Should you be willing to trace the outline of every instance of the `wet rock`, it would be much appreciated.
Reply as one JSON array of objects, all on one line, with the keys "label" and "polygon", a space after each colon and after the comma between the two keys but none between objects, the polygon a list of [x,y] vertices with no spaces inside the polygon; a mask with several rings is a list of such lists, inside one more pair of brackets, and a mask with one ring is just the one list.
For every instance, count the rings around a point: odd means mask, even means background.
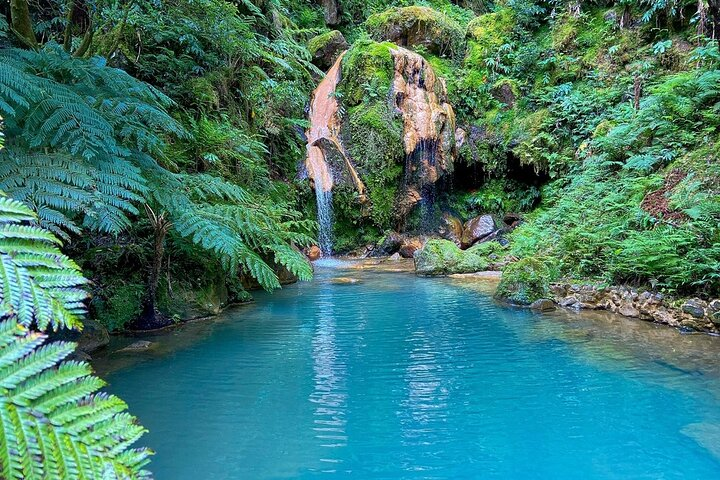
[{"label": "wet rock", "polygon": [[83,319],[83,329],[80,336],[77,340],[78,345],[78,349],[86,353],[91,353],[100,349],[108,345],[110,340],[110,336],[108,330],[102,325],[96,321],[89,318]]},{"label": "wet rock", "polygon": [[389,260],[393,261],[397,261],[401,259],[402,258],[399,252],[396,252],[388,258]]},{"label": "wet rock", "polygon": [[399,8],[392,8],[383,12],[372,15],[366,21],[366,28],[371,37],[377,41],[389,41],[404,47],[414,47],[421,46],[434,54],[451,54],[460,47],[464,36],[464,31],[460,25],[443,13],[426,6],[411,6]]},{"label": "wet rock", "polygon": [[695,318],[699,319],[705,317],[705,308],[707,307],[707,303],[701,300],[697,299],[690,299],[685,302],[682,306],[682,311],[690,315]]},{"label": "wet rock", "polygon": [[491,89],[491,95],[498,101],[505,105],[504,109],[511,109],[515,105],[517,94],[517,86],[508,79],[505,79],[495,83]]},{"label": "wet rock", "polygon": [[415,253],[423,247],[424,243],[421,238],[409,238],[404,240],[399,250],[399,254],[404,258],[413,258]]},{"label": "wet rock", "polygon": [[478,241],[488,236],[497,230],[494,219],[491,215],[482,215],[467,221],[464,225],[461,240],[461,245],[464,249],[469,247]]},{"label": "wet rock", "polygon": [[388,256],[398,251],[403,243],[404,239],[399,233],[392,231],[386,232],[383,237],[372,251],[370,255],[372,257],[379,257]]},{"label": "wet rock", "polygon": [[531,309],[539,311],[550,311],[556,309],[555,304],[552,300],[548,299],[539,299],[535,301],[530,305]]},{"label": "wet rock", "polygon": [[312,38],[308,43],[308,49],[313,59],[313,63],[321,69],[326,70],[332,66],[343,51],[347,50],[350,47],[341,32],[334,30]]},{"label": "wet rock", "polygon": [[152,347],[156,346],[156,343],[144,340],[139,340],[123,348],[118,352],[131,352],[146,351]]},{"label": "wet rock", "polygon": [[336,277],[331,280],[331,283],[336,284],[342,285],[346,285],[357,284],[361,282],[359,279],[348,277]]},{"label": "wet rock", "polygon": [[322,257],[322,252],[320,248],[318,246],[314,245],[309,247],[305,250],[305,254],[307,258],[311,261],[313,261],[317,260]]},{"label": "wet rock", "polygon": [[455,134],[456,148],[459,150],[465,143],[467,134],[465,130],[459,127],[455,129]]}]

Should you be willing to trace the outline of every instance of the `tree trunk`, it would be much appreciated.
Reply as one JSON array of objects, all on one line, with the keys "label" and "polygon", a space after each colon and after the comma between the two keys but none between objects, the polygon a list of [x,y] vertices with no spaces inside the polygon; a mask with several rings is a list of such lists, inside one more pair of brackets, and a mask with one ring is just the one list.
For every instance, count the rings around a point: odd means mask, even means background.
[{"label": "tree trunk", "polygon": [[11,27],[13,31],[24,44],[30,48],[36,49],[39,46],[33,28],[28,5],[27,0],[10,0],[11,14]]},{"label": "tree trunk", "polygon": [[141,330],[150,330],[160,328],[170,324],[170,320],[161,313],[157,306],[157,295],[164,253],[164,245],[165,237],[172,224],[166,217],[165,212],[158,215],[154,212],[150,206],[145,205],[145,209],[151,224],[154,230],[154,255],[149,277],[148,282],[148,291],[145,298],[143,311],[139,319],[135,322],[134,327]]}]

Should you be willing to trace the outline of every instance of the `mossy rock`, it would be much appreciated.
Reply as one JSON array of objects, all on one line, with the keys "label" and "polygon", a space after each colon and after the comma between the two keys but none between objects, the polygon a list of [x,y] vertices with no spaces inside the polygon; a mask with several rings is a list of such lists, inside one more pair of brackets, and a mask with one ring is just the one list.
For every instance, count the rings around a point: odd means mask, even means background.
[{"label": "mossy rock", "polygon": [[427,242],[423,248],[415,256],[415,267],[417,275],[440,276],[461,273],[472,273],[487,270],[491,263],[488,256],[504,248],[496,242],[489,242],[477,245],[463,252],[454,242],[442,239],[432,239]]},{"label": "mossy rock", "polygon": [[307,44],[308,50],[312,56],[315,65],[322,69],[327,69],[331,67],[341,53],[349,48],[349,46],[342,33],[336,30],[332,30],[312,38]]},{"label": "mossy rock", "polygon": [[345,107],[350,107],[379,99],[386,100],[389,95],[394,75],[394,62],[391,51],[398,46],[389,42],[376,42],[368,40],[362,40],[357,42],[352,46],[343,59],[342,68],[342,79],[338,87],[338,91]]},{"label": "mossy rock", "polygon": [[449,56],[459,53],[462,48],[464,33],[461,25],[443,13],[426,6],[409,6],[411,7],[393,8],[370,16],[365,23],[366,28],[371,37],[378,41],[385,40],[393,42],[401,46],[414,47],[421,47],[433,53]]},{"label": "mossy rock", "polygon": [[517,305],[531,305],[534,301],[550,296],[550,283],[555,280],[557,275],[555,270],[549,263],[533,257],[527,257],[509,265],[504,270],[496,292],[496,297]]}]

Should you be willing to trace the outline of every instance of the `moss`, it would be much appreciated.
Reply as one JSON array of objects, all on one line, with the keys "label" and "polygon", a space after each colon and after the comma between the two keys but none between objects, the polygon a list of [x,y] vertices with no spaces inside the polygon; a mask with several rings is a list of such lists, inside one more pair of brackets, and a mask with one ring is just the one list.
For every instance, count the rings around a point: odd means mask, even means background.
[{"label": "moss", "polygon": [[565,52],[572,50],[576,45],[576,41],[578,34],[578,27],[580,22],[579,18],[569,14],[565,14],[558,17],[551,31],[552,44],[552,48],[558,51]]},{"label": "moss", "polygon": [[514,12],[508,8],[504,8],[492,13],[481,15],[477,17],[468,24],[466,34],[469,39],[468,50],[468,58],[471,64],[477,65],[481,65],[481,59],[486,58],[495,50],[509,41],[516,24]]},{"label": "moss", "polygon": [[325,47],[329,44],[333,42],[339,42],[343,37],[341,31],[333,30],[314,37],[308,41],[307,48],[311,55],[313,55],[317,52]]},{"label": "moss", "polygon": [[105,299],[95,298],[93,304],[95,316],[98,321],[110,331],[115,331],[123,329],[125,325],[136,319],[140,315],[142,308],[142,303],[146,288],[145,283],[123,283],[116,285],[106,286],[105,291],[106,295]]},{"label": "moss", "polygon": [[488,242],[474,246],[467,250],[463,251],[454,243],[447,240],[433,239],[428,241],[420,252],[416,254],[415,260],[416,274],[433,276],[460,273],[470,273],[487,270],[492,262],[492,257],[505,248],[496,242]]},{"label": "moss", "polygon": [[422,46],[435,53],[452,55],[461,51],[464,33],[462,26],[445,14],[426,6],[409,6],[411,7],[393,8],[370,16],[365,23],[368,33],[376,40],[388,40],[411,46]]},{"label": "moss", "polygon": [[389,41],[380,43],[367,40],[363,40],[355,43],[343,58],[342,71],[343,76],[338,88],[343,100],[343,106],[348,107],[357,105],[365,101],[373,101],[379,98],[386,99],[390,92],[394,71],[394,64],[391,50],[398,47]]},{"label": "moss", "polygon": [[541,298],[550,296],[549,283],[557,278],[557,274],[555,270],[549,263],[533,257],[526,257],[506,267],[496,291],[496,297],[520,305],[528,305]]}]

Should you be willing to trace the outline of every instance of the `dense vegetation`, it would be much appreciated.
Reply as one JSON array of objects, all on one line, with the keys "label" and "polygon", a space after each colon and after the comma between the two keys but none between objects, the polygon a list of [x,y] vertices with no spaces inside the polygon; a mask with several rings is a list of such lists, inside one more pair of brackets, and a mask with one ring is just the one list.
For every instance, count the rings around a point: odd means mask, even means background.
[{"label": "dense vegetation", "polygon": [[403,172],[402,130],[386,101],[390,41],[398,30],[414,32],[407,46],[422,54],[446,82],[450,99],[466,137],[450,182],[437,205],[465,218],[482,213],[524,212],[524,223],[511,234],[508,252],[520,261],[507,273],[547,280],[560,277],[646,285],[679,294],[720,295],[720,168],[717,156],[720,95],[720,7],[715,0],[690,2],[644,0],[609,2],[502,0],[356,1],[230,0],[12,0],[0,9],[0,113],[4,118],[5,145],[0,152],[0,269],[0,364],[0,464],[4,478],[67,478],[79,476],[141,477],[148,452],[126,449],[142,432],[117,398],[94,393],[101,385],[85,364],[72,361],[57,365],[73,348],[65,343],[42,345],[47,329],[80,327],[86,311],[110,330],[159,328],[179,319],[207,314],[230,302],[246,298],[249,287],[277,288],[288,279],[310,279],[313,270],[300,251],[315,238],[314,205],[308,184],[296,178],[304,153],[305,105],[324,65],[312,55],[342,36],[353,46],[343,61],[356,87],[337,92],[350,125],[349,153],[362,161],[372,208],[359,205],[351,190],[338,189],[335,196],[338,247],[344,251],[379,239],[386,229],[418,225],[413,219],[397,219],[395,197]]}]

